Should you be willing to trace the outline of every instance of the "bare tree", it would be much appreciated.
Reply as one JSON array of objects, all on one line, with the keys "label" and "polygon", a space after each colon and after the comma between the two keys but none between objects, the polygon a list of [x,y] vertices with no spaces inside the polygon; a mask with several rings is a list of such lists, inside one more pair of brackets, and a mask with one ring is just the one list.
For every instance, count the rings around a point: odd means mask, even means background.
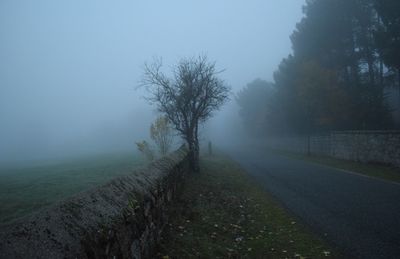
[{"label": "bare tree", "polygon": [[189,148],[190,162],[191,169],[195,172],[199,172],[199,141],[198,136],[199,124],[203,123],[212,116],[214,111],[218,110],[229,98],[230,89],[217,75],[221,72],[216,70],[215,66],[215,62],[209,62],[206,56],[201,56],[197,58],[189,58],[181,59],[178,64],[174,67],[172,77],[166,76],[161,70],[162,64],[161,60],[157,60],[150,64],[145,65],[142,85],[146,86],[150,94],[148,98],[149,102],[156,105],[158,110],[166,115],[168,119],[186,142]]}]

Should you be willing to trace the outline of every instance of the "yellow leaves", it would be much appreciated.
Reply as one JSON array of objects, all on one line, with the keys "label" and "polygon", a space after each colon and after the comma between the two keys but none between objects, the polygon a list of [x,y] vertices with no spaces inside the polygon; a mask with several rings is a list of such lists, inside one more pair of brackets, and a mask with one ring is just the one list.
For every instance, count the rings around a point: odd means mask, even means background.
[{"label": "yellow leaves", "polygon": [[235,251],[234,250],[230,248],[226,248],[227,251],[231,253]]},{"label": "yellow leaves", "polygon": [[139,151],[150,161],[152,161],[154,158],[154,154],[150,146],[147,141],[144,141],[140,142],[136,142],[136,145]]},{"label": "yellow leaves", "polygon": [[304,257],[301,255],[297,253],[295,253],[294,257],[300,259],[306,259],[306,257]]},{"label": "yellow leaves", "polygon": [[300,105],[302,110],[308,114],[316,125],[323,126],[333,125],[341,120],[341,113],[346,113],[348,108],[347,94],[340,85],[336,74],[334,71],[324,68],[315,62],[311,61],[309,62],[305,62],[301,64],[296,86],[296,99]]},{"label": "yellow leaves", "polygon": [[243,241],[243,237],[241,236],[240,236],[236,238],[235,239],[236,242],[240,242]]},{"label": "yellow leaves", "polygon": [[169,124],[168,120],[165,116],[161,116],[157,118],[154,123],[151,124],[150,129],[150,135],[152,139],[158,138],[157,137],[161,134],[163,134],[163,132],[168,131]]},{"label": "yellow leaves", "polygon": [[156,119],[154,123],[151,124],[150,129],[150,135],[151,139],[155,142],[159,149],[161,155],[163,155],[167,154],[172,144],[173,138],[173,130],[167,117],[165,116],[161,116]]}]

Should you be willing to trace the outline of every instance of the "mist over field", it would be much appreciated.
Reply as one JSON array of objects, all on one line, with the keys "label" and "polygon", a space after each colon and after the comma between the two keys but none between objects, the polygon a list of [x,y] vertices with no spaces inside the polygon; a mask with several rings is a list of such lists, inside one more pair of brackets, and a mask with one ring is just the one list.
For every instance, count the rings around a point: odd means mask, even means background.
[{"label": "mist over field", "polygon": [[331,258],[400,259],[400,0],[168,0],[135,1],[131,0],[0,0],[0,258]]},{"label": "mist over field", "polygon": [[[220,76],[236,92],[250,81],[258,77],[270,80],[281,59],[291,52],[289,36],[297,22],[301,19],[303,0],[268,1],[259,0],[247,2],[239,1],[148,1],[141,3],[134,1],[21,1],[7,1],[0,2],[0,163],[49,159],[128,150],[135,150],[135,141],[148,138],[148,127],[157,115],[154,107],[149,105],[142,97],[144,93],[143,89],[135,90],[142,76],[144,63],[149,62],[155,57],[162,57],[167,70],[182,57],[206,54],[210,60],[216,61],[217,68],[226,70]],[[204,132],[218,139],[232,130],[230,119],[236,116],[235,105],[232,101],[212,121]]]}]

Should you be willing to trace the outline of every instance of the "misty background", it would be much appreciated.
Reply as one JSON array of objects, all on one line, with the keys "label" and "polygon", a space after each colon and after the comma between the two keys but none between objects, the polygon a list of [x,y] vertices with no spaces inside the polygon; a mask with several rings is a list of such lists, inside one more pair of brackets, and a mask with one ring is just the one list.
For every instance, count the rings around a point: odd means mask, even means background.
[{"label": "misty background", "polygon": [[[227,69],[221,76],[236,92],[255,77],[270,80],[280,61],[291,52],[289,36],[302,16],[303,0],[205,1],[87,1],[53,1],[49,0],[27,1],[2,0],[0,7],[0,163],[56,158],[106,152],[135,150],[135,141],[148,138],[148,127],[157,115],[154,109],[143,100],[143,90],[135,90],[142,75],[143,64],[155,57],[162,57],[167,70],[182,57],[207,54],[211,60],[215,60],[219,69]],[[216,139],[236,129],[233,125],[237,115],[236,105],[232,101],[203,129],[203,133]]]}]

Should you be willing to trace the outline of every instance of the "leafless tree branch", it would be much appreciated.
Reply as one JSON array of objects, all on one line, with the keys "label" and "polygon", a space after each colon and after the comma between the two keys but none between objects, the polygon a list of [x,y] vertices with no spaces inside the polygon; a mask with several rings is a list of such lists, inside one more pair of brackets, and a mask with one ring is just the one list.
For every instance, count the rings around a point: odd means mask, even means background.
[{"label": "leafless tree branch", "polygon": [[[150,64],[145,64],[143,78],[140,85],[145,87],[149,93],[147,100],[151,103],[156,105],[158,110],[166,115],[168,119],[188,144],[190,151],[194,154],[193,163],[198,163],[198,153],[199,149],[198,138],[198,127],[200,123],[204,123],[208,119],[229,99],[230,89],[223,80],[216,76],[223,71],[216,71],[215,62],[209,62],[207,56],[200,56],[196,58],[182,59],[173,69],[172,77],[167,77],[161,70],[163,62],[159,59]],[[198,171],[195,164],[193,170]]]}]

